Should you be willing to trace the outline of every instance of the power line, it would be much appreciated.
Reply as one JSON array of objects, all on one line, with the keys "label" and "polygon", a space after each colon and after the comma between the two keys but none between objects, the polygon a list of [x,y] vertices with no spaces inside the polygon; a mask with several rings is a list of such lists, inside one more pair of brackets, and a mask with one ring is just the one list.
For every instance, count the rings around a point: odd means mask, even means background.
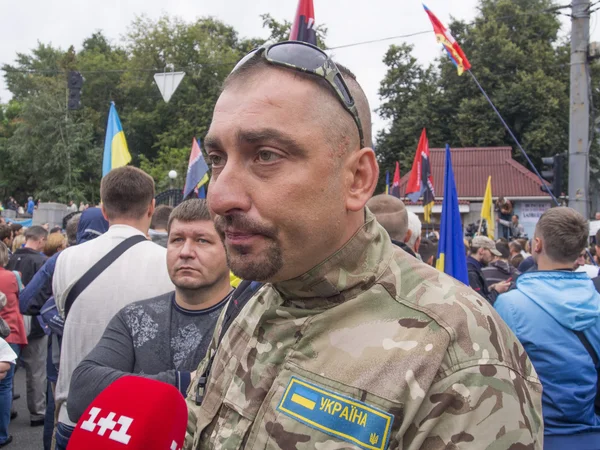
[{"label": "power line", "polygon": [[383,38],[373,40],[365,41],[349,44],[326,48],[326,50],[333,50],[345,48],[374,43],[386,41],[396,39],[411,37],[419,35],[434,33],[431,29],[417,32],[403,35],[394,36]]},{"label": "power line", "polygon": [[[326,48],[327,51],[348,48],[393,40],[406,38],[433,33],[433,30],[429,29],[411,33],[386,37],[382,38],[340,45]],[[532,16],[553,13],[570,17],[570,15],[560,12],[561,10],[571,8],[571,5],[560,5],[558,6],[538,11],[526,12],[518,12],[514,14],[494,18],[495,21],[514,18],[518,16]],[[146,69],[99,70],[80,71],[80,73],[85,74],[112,73],[140,72],[160,72],[165,68],[149,68]],[[6,72],[40,74],[58,74],[62,73],[66,74],[68,70],[38,70],[16,69],[13,68],[5,69],[6,64],[1,64],[0,70]],[[184,67],[173,69],[178,71],[197,70],[207,66],[233,66],[236,62],[203,62],[193,66]],[[472,26],[476,24],[477,20],[465,24],[468,26]],[[600,0],[598,0],[593,6],[600,4]],[[590,14],[600,9],[600,7],[590,12]]]},{"label": "power line", "polygon": [[[391,40],[416,36],[426,34],[433,33],[433,30],[429,29],[408,34],[394,36],[348,44],[330,47],[325,50],[333,50],[346,48],[380,42]],[[564,15],[570,17],[570,15],[568,14],[561,13],[560,10],[570,8],[570,5],[562,5],[538,11],[530,12],[519,12],[514,14],[502,16],[494,19],[496,21],[514,18],[518,16],[531,16],[542,15],[550,13],[554,13],[560,15]],[[472,26],[478,22],[476,20],[465,24],[468,26]],[[600,0],[596,3],[600,5]]]}]

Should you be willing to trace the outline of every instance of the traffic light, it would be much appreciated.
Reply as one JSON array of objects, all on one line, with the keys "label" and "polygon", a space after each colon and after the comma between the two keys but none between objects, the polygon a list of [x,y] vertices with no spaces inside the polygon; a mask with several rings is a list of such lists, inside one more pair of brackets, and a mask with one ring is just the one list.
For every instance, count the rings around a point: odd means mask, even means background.
[{"label": "traffic light", "polygon": [[79,72],[75,71],[69,71],[68,74],[68,87],[69,91],[68,98],[68,110],[77,110],[81,108],[81,91],[83,84],[83,77]]},{"label": "traffic light", "polygon": [[[553,195],[558,199],[562,194],[562,187],[567,157],[566,152],[561,154],[558,154],[551,157],[543,157],[542,161],[544,168],[541,173],[542,177],[549,183],[549,187]],[[541,186],[541,191],[547,192],[546,186]]]}]

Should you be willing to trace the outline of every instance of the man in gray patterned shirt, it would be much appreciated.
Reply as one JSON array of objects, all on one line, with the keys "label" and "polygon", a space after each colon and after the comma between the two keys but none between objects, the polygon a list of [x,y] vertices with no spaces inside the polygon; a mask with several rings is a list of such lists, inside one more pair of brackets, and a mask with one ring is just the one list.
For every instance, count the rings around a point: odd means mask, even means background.
[{"label": "man in gray patterned shirt", "polygon": [[67,407],[70,420],[76,422],[96,396],[111,383],[121,376],[134,374],[166,382],[176,386],[184,396],[195,369],[204,356],[211,339],[217,318],[229,299],[231,292],[225,250],[212,222],[205,200],[195,199],[184,202],[175,208],[169,218],[168,228],[167,263],[169,275],[177,290],[151,299],[133,303],[123,308],[110,322],[98,344],[78,366],[72,376]]}]

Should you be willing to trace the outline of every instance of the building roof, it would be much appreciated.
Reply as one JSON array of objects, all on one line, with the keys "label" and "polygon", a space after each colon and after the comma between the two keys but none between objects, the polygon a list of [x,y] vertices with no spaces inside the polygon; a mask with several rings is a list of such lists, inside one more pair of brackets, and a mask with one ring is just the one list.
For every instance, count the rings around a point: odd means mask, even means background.
[{"label": "building roof", "polygon": [[[459,198],[483,198],[485,192],[488,176],[492,175],[492,193],[494,198],[501,197],[513,198],[524,197],[532,197],[549,198],[548,194],[541,191],[542,184],[534,173],[512,159],[512,149],[508,147],[488,147],[486,148],[463,148],[451,149],[453,169]],[[437,198],[443,198],[445,155],[445,149],[430,149],[430,156],[434,182],[435,193]],[[410,170],[400,179],[400,191],[401,197],[405,197],[405,190],[410,174]]]}]

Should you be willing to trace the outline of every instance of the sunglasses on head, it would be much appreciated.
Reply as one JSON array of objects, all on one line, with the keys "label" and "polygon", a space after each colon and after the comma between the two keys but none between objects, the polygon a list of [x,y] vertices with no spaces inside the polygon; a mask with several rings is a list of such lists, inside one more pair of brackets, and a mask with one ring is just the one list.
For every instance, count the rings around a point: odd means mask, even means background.
[{"label": "sunglasses on head", "polygon": [[287,41],[263,46],[252,51],[238,62],[232,71],[232,74],[256,55],[260,55],[271,64],[292,69],[321,77],[333,88],[341,104],[352,116],[357,126],[359,135],[361,148],[365,147],[363,129],[354,100],[346,84],[340,71],[327,54],[317,47],[307,43],[298,41]]}]

